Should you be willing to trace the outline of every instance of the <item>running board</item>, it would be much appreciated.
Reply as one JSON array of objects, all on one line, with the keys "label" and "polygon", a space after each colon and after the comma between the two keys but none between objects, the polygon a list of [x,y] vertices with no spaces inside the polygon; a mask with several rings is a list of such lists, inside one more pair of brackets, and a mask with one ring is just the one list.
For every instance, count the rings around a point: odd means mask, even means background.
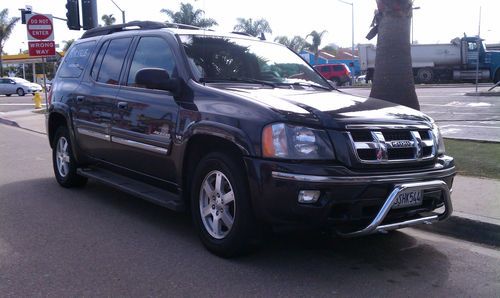
[{"label": "running board", "polygon": [[151,185],[126,177],[104,169],[96,168],[80,168],[76,170],[78,174],[85,177],[96,180],[103,183],[135,196],[176,211],[185,211],[185,205],[182,199],[179,195]]}]

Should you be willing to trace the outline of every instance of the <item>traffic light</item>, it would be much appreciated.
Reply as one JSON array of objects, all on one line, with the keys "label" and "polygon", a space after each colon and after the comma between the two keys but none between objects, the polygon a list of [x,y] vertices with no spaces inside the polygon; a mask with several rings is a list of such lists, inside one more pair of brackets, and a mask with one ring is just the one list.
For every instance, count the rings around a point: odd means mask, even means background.
[{"label": "traffic light", "polygon": [[67,20],[67,27],[71,30],[80,30],[81,26],[80,27],[79,6],[78,0],[67,0],[66,8],[67,10],[66,16]]},{"label": "traffic light", "polygon": [[86,30],[94,28],[98,26],[97,7],[97,0],[82,0],[82,19],[83,29]]},{"label": "traffic light", "polygon": [[21,12],[21,18],[22,24],[26,24],[26,15],[28,14],[32,14],[31,9],[19,9]]}]

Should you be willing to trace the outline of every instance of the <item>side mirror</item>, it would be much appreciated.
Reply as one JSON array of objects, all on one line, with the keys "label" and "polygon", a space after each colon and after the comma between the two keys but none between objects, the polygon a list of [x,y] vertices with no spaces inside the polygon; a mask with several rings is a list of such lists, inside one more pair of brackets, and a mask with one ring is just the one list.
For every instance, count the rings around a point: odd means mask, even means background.
[{"label": "side mirror", "polygon": [[167,71],[163,69],[157,68],[145,68],[139,70],[136,74],[135,81],[137,85],[143,86],[149,89],[155,89],[169,91],[175,94],[178,92],[180,84],[178,79],[171,79]]}]

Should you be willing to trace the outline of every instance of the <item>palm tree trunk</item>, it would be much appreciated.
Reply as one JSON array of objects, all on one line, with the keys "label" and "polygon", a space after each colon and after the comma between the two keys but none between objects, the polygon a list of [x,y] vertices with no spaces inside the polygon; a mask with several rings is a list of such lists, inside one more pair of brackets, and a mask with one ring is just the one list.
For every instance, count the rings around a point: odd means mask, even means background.
[{"label": "palm tree trunk", "polygon": [[378,10],[379,8],[377,47],[376,51],[375,72],[370,97],[381,99],[410,107],[419,110],[420,108],[415,90],[412,68],[410,41],[410,26],[412,10],[412,0],[377,0]]}]

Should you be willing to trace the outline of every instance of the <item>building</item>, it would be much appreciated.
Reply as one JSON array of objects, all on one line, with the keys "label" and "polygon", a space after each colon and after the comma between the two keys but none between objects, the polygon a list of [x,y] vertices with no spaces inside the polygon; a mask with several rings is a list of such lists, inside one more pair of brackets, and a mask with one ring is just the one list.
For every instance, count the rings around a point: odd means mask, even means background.
[{"label": "building", "polygon": [[356,55],[353,57],[351,53],[351,49],[347,50],[340,47],[337,51],[336,55],[327,52],[322,50],[319,51],[318,56],[316,61],[313,53],[309,51],[304,50],[299,53],[302,58],[306,60],[309,64],[313,65],[320,64],[337,64],[342,63],[346,64],[349,68],[351,72],[354,72],[355,76],[360,76],[360,65],[359,58],[357,55],[357,50],[353,53]]}]

